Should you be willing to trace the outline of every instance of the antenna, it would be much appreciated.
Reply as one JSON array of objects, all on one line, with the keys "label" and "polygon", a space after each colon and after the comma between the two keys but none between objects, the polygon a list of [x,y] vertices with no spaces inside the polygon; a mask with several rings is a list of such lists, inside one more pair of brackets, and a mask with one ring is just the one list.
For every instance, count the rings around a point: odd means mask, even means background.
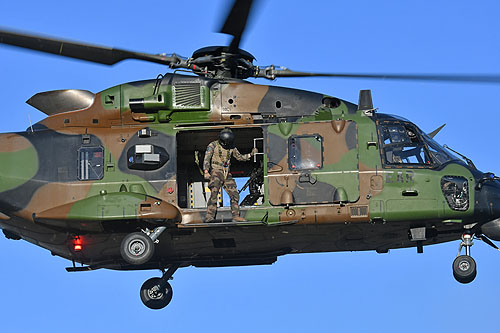
[{"label": "antenna", "polygon": [[34,132],[30,116],[29,112],[28,114],[28,117],[31,130],[32,133],[34,133]]}]

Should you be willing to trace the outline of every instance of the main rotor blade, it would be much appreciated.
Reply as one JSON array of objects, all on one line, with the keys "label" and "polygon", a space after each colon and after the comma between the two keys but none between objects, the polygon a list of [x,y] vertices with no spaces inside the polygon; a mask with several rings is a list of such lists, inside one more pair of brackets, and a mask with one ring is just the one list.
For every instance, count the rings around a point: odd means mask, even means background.
[{"label": "main rotor blade", "polygon": [[230,51],[234,51],[238,50],[241,39],[245,29],[250,11],[252,6],[253,0],[235,0],[231,9],[227,17],[225,22],[220,31],[222,33],[228,34],[233,36],[233,39],[229,47]]},{"label": "main rotor blade", "polygon": [[4,30],[0,30],[0,43],[52,54],[108,65],[112,65],[127,59],[135,59],[168,65],[179,62],[180,58],[174,55],[170,56],[156,55],[129,51],[75,42],[55,39]]},{"label": "main rotor blade", "polygon": [[357,74],[353,73],[322,73],[302,72],[290,70],[288,68],[271,66],[266,68],[259,67],[255,77],[264,77],[269,79],[273,79],[279,77],[328,77],[349,78],[372,79],[404,80],[417,81],[436,81],[459,82],[484,83],[500,83],[500,75],[488,75],[474,74],[466,75],[444,74],[367,74],[361,73]]}]

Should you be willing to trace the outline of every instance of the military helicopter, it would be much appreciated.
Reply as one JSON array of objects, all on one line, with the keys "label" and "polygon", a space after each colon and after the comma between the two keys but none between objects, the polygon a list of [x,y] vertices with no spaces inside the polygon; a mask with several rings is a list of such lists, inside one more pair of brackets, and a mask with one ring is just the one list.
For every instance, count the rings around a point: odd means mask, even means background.
[{"label": "military helicopter", "polygon": [[[7,238],[27,240],[83,266],[72,265],[67,271],[80,271],[104,268],[121,270],[142,269],[161,269],[164,276],[147,280],[141,288],[141,300],[152,309],[164,308],[171,300],[172,290],[168,281],[178,268],[188,266],[207,267],[270,264],[283,254],[334,251],[375,250],[382,253],[394,248],[416,247],[420,253],[426,245],[461,239],[467,254],[454,260],[454,276],[459,282],[468,283],[476,276],[475,263],[469,254],[473,236],[495,246],[487,237],[499,240],[497,197],[500,185],[494,175],[478,171],[470,160],[459,158],[433,140],[436,131],[427,135],[408,120],[375,112],[369,91],[361,91],[358,105],[328,95],[288,88],[249,84],[244,80],[251,77],[271,79],[280,77],[329,76],[345,77],[374,76],[299,72],[272,66],[253,66],[253,55],[239,48],[252,2],[239,0],[234,3],[221,31],[234,37],[230,45],[200,48],[189,58],[172,55],[153,55],[105,48],[6,31],[0,32],[0,42],[17,46],[105,64],[112,64],[125,59],[136,59],[165,64],[174,69],[188,70],[197,75],[166,74],[152,80],[123,84],[95,94],[82,90],[51,91],[33,96],[27,103],[47,114],[47,118],[20,133],[2,134],[0,142],[1,160],[0,224]],[[248,178],[252,190],[241,210],[249,222],[233,223],[228,209],[219,208],[217,223],[204,223],[206,192],[199,166],[205,148],[225,126],[236,132],[236,146],[245,153],[256,147],[260,153],[253,164],[233,164],[231,170],[235,177]],[[499,82],[498,76],[378,75],[379,78]]]}]

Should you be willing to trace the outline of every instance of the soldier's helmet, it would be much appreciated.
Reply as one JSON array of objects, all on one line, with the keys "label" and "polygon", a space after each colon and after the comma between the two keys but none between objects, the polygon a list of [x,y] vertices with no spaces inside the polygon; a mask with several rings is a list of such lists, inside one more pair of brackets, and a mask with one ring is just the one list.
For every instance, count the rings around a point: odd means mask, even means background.
[{"label": "soldier's helmet", "polygon": [[231,149],[234,147],[234,143],[235,137],[233,132],[228,128],[226,128],[220,132],[219,137],[219,142],[223,148],[227,149]]}]

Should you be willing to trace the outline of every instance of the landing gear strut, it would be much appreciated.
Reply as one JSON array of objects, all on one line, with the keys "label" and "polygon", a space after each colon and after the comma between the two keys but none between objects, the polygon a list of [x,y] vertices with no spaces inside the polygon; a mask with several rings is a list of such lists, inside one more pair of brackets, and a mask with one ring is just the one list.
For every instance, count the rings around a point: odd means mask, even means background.
[{"label": "landing gear strut", "polygon": [[152,278],[144,282],[140,290],[140,298],[144,305],[151,309],[161,309],[167,306],[170,302],[172,300],[173,292],[172,288],[168,280],[170,280],[173,275],[180,265],[178,264],[174,264],[169,267],[167,271],[163,274],[161,278]]},{"label": "landing gear strut", "polygon": [[[462,236],[462,241],[460,245],[458,254],[452,265],[453,269],[453,274],[455,278],[458,282],[466,284],[472,282],[475,278],[477,274],[476,265],[475,261],[470,255],[470,249],[473,244],[473,235],[471,231],[466,231]],[[465,248],[466,255],[460,255],[462,248]]]}]

